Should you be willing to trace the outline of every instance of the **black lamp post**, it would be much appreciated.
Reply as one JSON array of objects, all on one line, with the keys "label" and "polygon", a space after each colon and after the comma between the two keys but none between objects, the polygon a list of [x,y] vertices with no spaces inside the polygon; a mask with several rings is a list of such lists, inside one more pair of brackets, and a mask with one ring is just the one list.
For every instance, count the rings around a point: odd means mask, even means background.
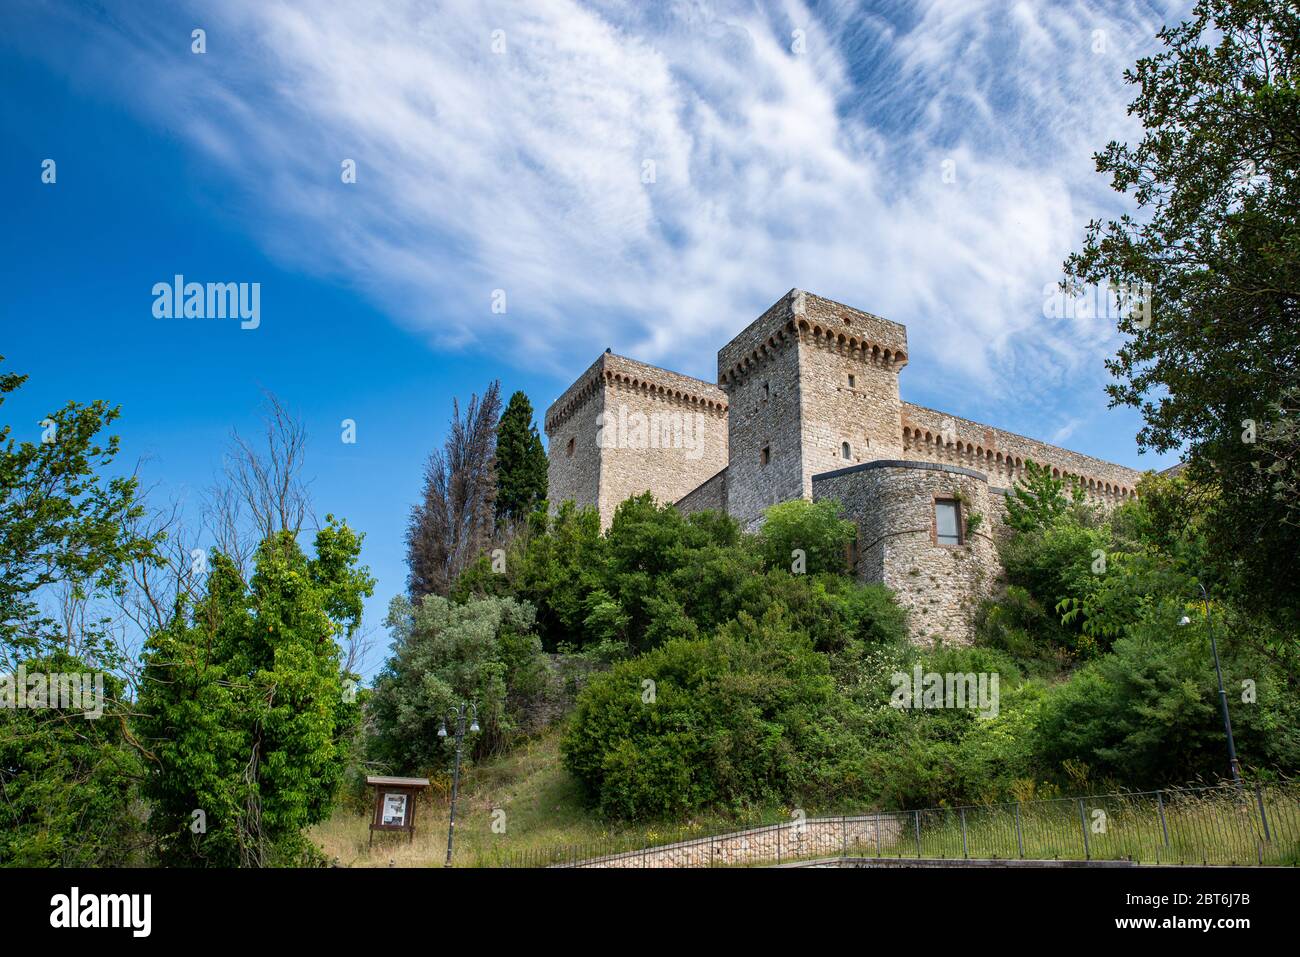
[{"label": "black lamp post", "polygon": [[[476,733],[480,730],[477,721],[476,706],[472,703],[460,702],[451,721],[455,729],[455,758],[445,867],[450,867],[452,860],[456,806],[458,794],[458,785],[464,738],[466,731],[465,718],[468,707],[470,718],[469,733]],[[448,720],[443,720],[437,733],[439,737],[445,739],[448,734],[447,728]]]},{"label": "black lamp post", "polygon": [[[1240,788],[1242,781],[1230,722],[1226,692],[1224,686],[1208,602],[1208,594],[1203,584],[1198,583],[1202,593],[1218,685],[1222,716],[1227,742],[1231,770],[1235,784]],[[1190,619],[1185,615],[1179,623],[1185,625],[1190,623]]]}]

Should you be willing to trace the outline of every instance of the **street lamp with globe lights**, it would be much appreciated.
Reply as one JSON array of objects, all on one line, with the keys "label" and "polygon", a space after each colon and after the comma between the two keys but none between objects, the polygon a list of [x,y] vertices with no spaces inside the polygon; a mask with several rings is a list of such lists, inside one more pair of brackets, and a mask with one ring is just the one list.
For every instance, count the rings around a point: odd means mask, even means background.
[{"label": "street lamp with globe lights", "polygon": [[[467,730],[465,722],[467,709],[470,717],[469,733],[476,733],[480,730],[477,720],[476,704],[461,702],[450,722],[455,728],[455,758],[445,866],[450,868],[452,861],[456,805],[458,794],[458,786],[464,739]],[[443,740],[448,737],[448,720],[443,720],[436,735]]]},{"label": "street lamp with globe lights", "polygon": [[[1229,715],[1226,692],[1224,686],[1208,600],[1208,594],[1203,584],[1198,583],[1202,594],[1218,685],[1222,716],[1227,742],[1231,770],[1235,784],[1240,788],[1242,783],[1239,763],[1236,752]],[[1190,616],[1184,615],[1178,623],[1184,627],[1191,623]]]}]

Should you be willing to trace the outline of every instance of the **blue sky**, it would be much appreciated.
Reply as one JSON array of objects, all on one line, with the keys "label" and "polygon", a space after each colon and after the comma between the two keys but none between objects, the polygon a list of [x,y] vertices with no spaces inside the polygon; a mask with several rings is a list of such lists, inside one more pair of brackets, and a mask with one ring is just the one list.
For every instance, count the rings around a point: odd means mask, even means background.
[{"label": "blue sky", "polygon": [[[119,403],[125,462],[139,461],[158,498],[196,503],[215,473],[231,429],[256,431],[261,388],[273,390],[308,424],[308,471],[319,512],[341,514],[367,535],[364,557],[380,580],[367,614],[374,625],[404,582],[402,534],[428,452],[440,443],[454,396],[467,397],[495,377],[543,410],[604,348],[712,380],[717,348],[792,286],[808,289],[908,325],[911,360],[902,377],[903,398],[1143,469],[1172,462],[1136,454],[1136,413],[1106,408],[1104,359],[1118,344],[1112,320],[1044,316],[1044,293],[1089,220],[1121,210],[1090,156],[1110,139],[1136,138],[1122,74],[1187,4],[923,0],[913,3],[453,3],[227,0],[219,4],[7,1],[0,15],[0,163],[5,367],[32,376],[3,418],[36,439],[42,415],[71,398]],[[178,273],[190,280],[261,283],[261,326],[154,319],[151,288]],[[345,418],[357,421],[356,445],[339,440]],[[57,182],[41,183],[43,160],[56,160]],[[341,182],[342,161],[356,161],[356,183]],[[193,29],[206,30],[206,53],[192,52]],[[494,290],[505,290],[506,312],[492,312]]]}]

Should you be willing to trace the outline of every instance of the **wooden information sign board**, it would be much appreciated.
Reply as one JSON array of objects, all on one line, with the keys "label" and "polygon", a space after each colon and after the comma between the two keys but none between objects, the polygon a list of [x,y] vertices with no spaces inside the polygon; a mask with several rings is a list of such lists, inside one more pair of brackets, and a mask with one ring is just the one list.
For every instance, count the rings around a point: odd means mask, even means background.
[{"label": "wooden information sign board", "polygon": [[408,833],[408,840],[413,842],[415,830],[415,815],[416,801],[420,792],[430,786],[429,779],[377,776],[367,776],[367,784],[376,789],[375,811],[370,826],[370,841],[372,845],[375,831],[404,831]]}]

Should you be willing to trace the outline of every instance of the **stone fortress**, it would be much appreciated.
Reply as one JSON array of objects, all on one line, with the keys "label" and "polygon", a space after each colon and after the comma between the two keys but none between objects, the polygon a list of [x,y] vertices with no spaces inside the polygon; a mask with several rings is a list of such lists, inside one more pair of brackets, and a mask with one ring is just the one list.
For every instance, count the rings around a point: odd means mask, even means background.
[{"label": "stone fortress", "polygon": [[605,352],[546,411],[550,500],[595,506],[607,528],[619,503],[645,491],[687,513],[711,508],[730,514],[749,530],[760,526],[767,506],[794,498],[838,500],[859,531],[850,555],[858,579],[887,584],[906,608],[914,641],[969,642],[974,610],[1001,574],[995,541],[1005,530],[1005,496],[1030,460],[1080,484],[1091,500],[1108,507],[1135,495],[1138,471],[906,402],[900,399],[899,373],[909,360],[905,326],[794,288],[718,351],[717,385]]}]

